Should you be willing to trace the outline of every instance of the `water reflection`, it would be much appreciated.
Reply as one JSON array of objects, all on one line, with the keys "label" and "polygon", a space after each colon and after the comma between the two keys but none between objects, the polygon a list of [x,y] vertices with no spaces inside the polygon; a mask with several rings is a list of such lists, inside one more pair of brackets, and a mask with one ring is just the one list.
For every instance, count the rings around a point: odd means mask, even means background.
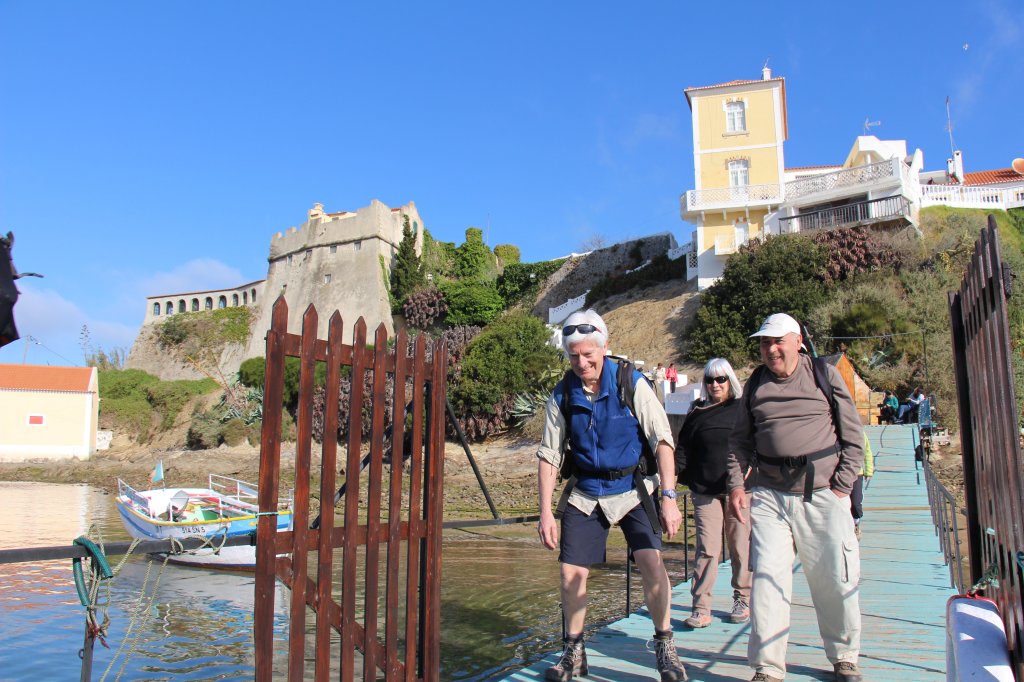
[{"label": "water reflection", "polygon": [[[142,557],[129,558],[112,587],[107,650],[96,644],[92,679],[146,680],[251,680],[254,672],[252,599],[253,576],[169,565]],[[556,555],[534,541],[498,538],[476,533],[452,532],[444,538],[441,625],[442,680],[483,681],[531,663],[557,647],[561,632]],[[0,564],[0,680],[78,680],[85,613],[77,597],[68,560],[30,564]],[[0,482],[0,548],[66,545],[83,533],[109,541],[129,540],[114,509],[113,497],[88,486]],[[609,550],[610,564],[594,572],[589,583],[590,623],[621,617],[624,611],[624,552]],[[274,677],[283,678],[287,668],[288,590],[279,586],[276,598]],[[314,615],[307,617],[306,660],[313,658]],[[640,600],[639,579],[634,580],[634,599]],[[405,602],[403,561],[400,603]],[[334,634],[331,645],[337,661],[338,639]],[[384,617],[380,612],[379,631],[383,637]],[[384,599],[385,581],[379,585]]]}]

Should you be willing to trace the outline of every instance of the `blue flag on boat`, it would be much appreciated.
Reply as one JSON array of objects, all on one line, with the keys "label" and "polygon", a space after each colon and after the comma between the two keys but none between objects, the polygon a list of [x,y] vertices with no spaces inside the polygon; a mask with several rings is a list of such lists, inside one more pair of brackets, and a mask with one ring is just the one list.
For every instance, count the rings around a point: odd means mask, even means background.
[{"label": "blue flag on boat", "polygon": [[151,482],[156,483],[162,481],[164,478],[164,473],[162,460],[160,460],[154,469],[151,473]]}]

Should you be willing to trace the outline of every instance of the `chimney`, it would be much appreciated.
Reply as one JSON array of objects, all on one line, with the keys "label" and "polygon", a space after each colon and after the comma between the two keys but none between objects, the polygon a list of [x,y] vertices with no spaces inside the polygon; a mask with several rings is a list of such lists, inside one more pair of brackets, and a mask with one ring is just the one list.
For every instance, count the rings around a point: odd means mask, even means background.
[{"label": "chimney", "polygon": [[962,152],[959,150],[955,150],[953,157],[954,168],[958,181],[962,184],[965,180]]},{"label": "chimney", "polygon": [[772,78],[771,70],[766,64],[762,70],[762,80],[766,81]]}]

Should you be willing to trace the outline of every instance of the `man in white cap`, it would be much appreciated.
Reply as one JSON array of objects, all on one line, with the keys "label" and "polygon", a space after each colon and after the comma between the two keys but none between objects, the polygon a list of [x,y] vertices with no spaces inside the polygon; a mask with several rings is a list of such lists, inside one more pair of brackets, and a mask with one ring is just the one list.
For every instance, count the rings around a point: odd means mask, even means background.
[{"label": "man in white cap", "polygon": [[771,314],[752,337],[758,337],[763,365],[754,370],[743,391],[745,403],[730,438],[728,481],[730,505],[737,516],[745,519],[749,509],[743,481],[747,473],[754,479],[749,512],[752,520],[751,561],[753,576],[748,657],[756,682],[783,682],[786,673],[785,660],[790,622],[794,553],[800,556],[811,593],[826,655],[833,666],[837,682],[860,682],[862,678],[858,665],[861,625],[858,590],[860,571],[859,548],[850,509],[850,493],[864,459],[862,425],[845,381],[833,366],[800,353],[803,342],[800,326],[789,314]]},{"label": "man in white cap", "polygon": [[[661,531],[673,538],[683,520],[676,502],[674,442],[667,416],[651,384],[638,372],[619,378],[619,365],[607,358],[608,330],[602,318],[593,310],[575,312],[566,319],[562,331],[563,348],[569,356],[571,370],[555,389],[546,406],[545,430],[538,453],[538,475],[540,518],[537,531],[545,548],[559,550],[562,604],[565,634],[563,653],[559,661],[545,672],[545,680],[564,682],[589,674],[583,637],[587,601],[587,583],[590,565],[605,562],[605,547],[611,524],[620,526],[642,577],[645,601],[654,626],[656,665],[662,682],[684,682],[687,678],[674,642],[670,618],[671,584],[661,556]],[[558,507],[562,510],[560,529],[552,509],[553,494],[563,457],[572,457],[574,486]],[[654,454],[658,476],[638,468],[647,452]],[[633,403],[623,397],[619,383],[628,379]],[[658,484],[662,492],[656,509],[650,494]]]}]

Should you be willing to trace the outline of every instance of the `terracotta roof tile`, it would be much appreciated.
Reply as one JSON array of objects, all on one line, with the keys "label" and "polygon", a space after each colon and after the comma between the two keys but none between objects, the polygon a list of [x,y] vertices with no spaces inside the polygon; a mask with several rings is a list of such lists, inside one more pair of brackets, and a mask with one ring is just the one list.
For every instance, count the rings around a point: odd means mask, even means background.
[{"label": "terracotta roof tile", "polygon": [[30,390],[53,391],[88,392],[90,383],[94,368],[86,367],[70,367],[0,364],[0,390]]},{"label": "terracotta roof tile", "polygon": [[758,83],[763,83],[781,81],[785,79],[781,77],[777,77],[766,80],[762,79],[738,80],[734,80],[718,84],[702,86],[693,86],[685,88],[684,92],[697,91],[722,87],[744,85]]},{"label": "terracotta roof tile", "polygon": [[983,185],[1016,182],[1024,182],[1024,176],[1018,174],[1011,168],[991,170],[964,173],[964,185]]}]

